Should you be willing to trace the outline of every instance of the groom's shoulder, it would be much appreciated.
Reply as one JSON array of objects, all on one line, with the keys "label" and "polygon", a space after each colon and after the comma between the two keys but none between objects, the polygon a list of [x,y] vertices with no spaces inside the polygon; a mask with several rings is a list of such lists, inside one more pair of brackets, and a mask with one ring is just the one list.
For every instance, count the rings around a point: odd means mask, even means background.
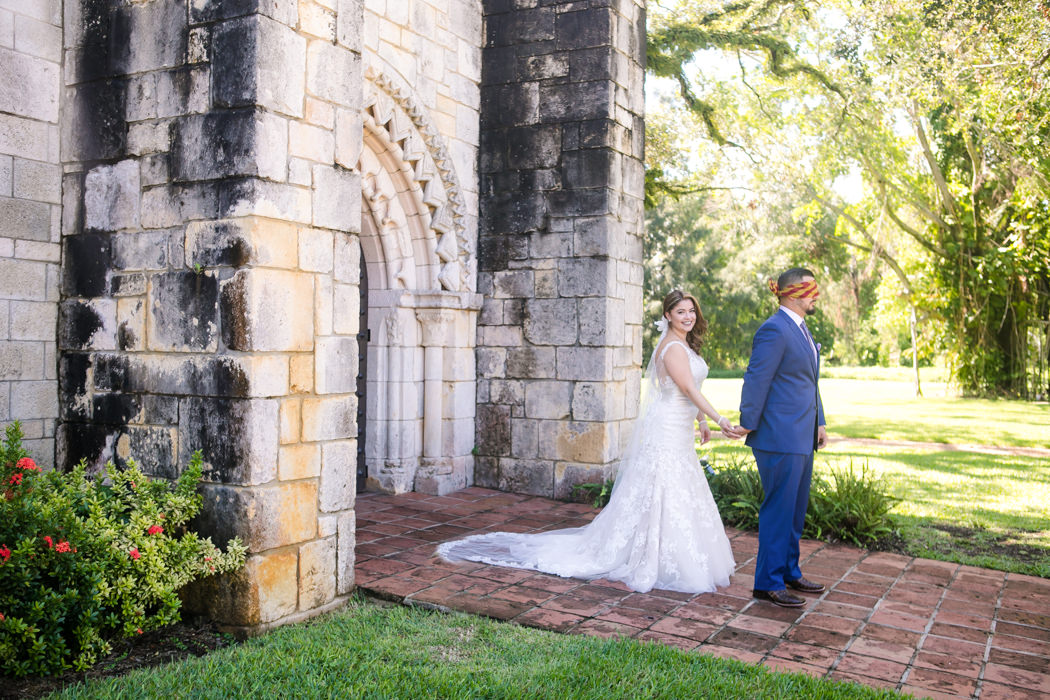
[{"label": "groom's shoulder", "polygon": [[787,316],[778,311],[769,317],[760,325],[759,330],[780,329]]}]

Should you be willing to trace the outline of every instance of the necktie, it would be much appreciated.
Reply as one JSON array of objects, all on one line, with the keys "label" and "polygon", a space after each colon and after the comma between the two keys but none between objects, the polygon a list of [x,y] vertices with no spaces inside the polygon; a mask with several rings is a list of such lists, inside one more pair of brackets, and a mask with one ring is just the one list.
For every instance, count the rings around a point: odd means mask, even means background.
[{"label": "necktie", "polygon": [[804,320],[799,324],[804,333],[813,351],[815,359],[817,353],[815,344]]}]

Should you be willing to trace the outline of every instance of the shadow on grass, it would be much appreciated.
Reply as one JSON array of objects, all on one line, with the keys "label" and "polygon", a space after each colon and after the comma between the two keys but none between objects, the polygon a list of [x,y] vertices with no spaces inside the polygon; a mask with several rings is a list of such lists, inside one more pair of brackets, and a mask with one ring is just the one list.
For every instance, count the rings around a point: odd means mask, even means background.
[{"label": "shadow on grass", "polygon": [[[911,556],[954,562],[967,565],[1050,578],[1050,544],[1034,541],[1032,535],[1046,534],[1041,531],[1012,527],[968,527],[957,524],[913,516],[894,515],[893,519],[897,527],[897,533],[876,543],[872,549],[891,551]],[[985,515],[994,514],[985,510]]]}]

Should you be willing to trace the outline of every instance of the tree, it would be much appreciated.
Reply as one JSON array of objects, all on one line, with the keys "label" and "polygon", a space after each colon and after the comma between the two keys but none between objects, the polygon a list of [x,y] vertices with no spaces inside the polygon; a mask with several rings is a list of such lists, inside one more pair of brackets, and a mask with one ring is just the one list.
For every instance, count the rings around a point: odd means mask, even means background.
[{"label": "tree", "polygon": [[[895,275],[911,307],[913,356],[917,359],[916,325],[924,315],[939,322],[941,343],[950,352],[956,379],[969,392],[1027,395],[1028,338],[1040,321],[1045,323],[1047,275],[1045,249],[1048,162],[1045,150],[1047,135],[1048,8],[1045,1],[930,0],[918,6],[896,0],[870,0],[860,5],[825,3],[817,15],[809,12],[805,2],[788,0],[744,0],[701,8],[688,15],[658,17],[650,37],[649,62],[651,71],[675,78],[685,103],[705,125],[712,148],[734,147],[747,155],[760,182],[793,186],[805,216],[816,220],[806,201],[836,218],[834,237],[878,261]],[[740,73],[732,79],[718,79],[691,61],[712,47],[736,57]],[[847,203],[833,185],[851,170],[861,173],[870,196]],[[906,257],[919,262],[911,271],[900,263]]]}]

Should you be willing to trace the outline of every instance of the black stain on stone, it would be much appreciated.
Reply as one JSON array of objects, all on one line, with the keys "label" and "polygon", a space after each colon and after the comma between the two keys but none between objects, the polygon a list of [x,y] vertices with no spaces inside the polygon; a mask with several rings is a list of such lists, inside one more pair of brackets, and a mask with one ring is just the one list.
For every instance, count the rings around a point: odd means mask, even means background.
[{"label": "black stain on stone", "polygon": [[155,275],[152,280],[152,296],[151,301],[154,323],[152,328],[158,342],[184,349],[207,350],[216,339],[218,319],[218,280],[213,274],[204,272],[180,271]]},{"label": "black stain on stone", "polygon": [[185,400],[180,411],[183,448],[183,461],[188,460],[193,451],[200,450],[207,465],[204,476],[209,481],[223,483],[243,483],[247,479],[250,468],[248,464],[250,445],[254,436],[250,434],[249,420],[253,402],[246,401],[192,397]]},{"label": "black stain on stone", "polygon": [[88,385],[88,371],[91,366],[91,359],[88,354],[66,352],[61,355],[59,366],[59,388],[61,419],[66,420],[86,420],[90,418],[89,409],[91,404],[87,401]]},{"label": "black stain on stone", "polygon": [[255,160],[255,120],[254,109],[214,112],[186,117],[177,121],[172,131],[172,178],[177,182],[209,180],[241,175],[254,175],[258,169]]},{"label": "black stain on stone", "polygon": [[477,407],[476,429],[477,441],[477,446],[479,454],[487,456],[506,456],[510,454],[511,432],[510,407],[502,405],[483,405]]},{"label": "black stain on stone", "polygon": [[252,245],[243,237],[241,226],[228,222],[217,222],[210,227],[206,233],[202,233],[196,244],[193,254],[193,262],[203,266],[219,266],[242,267],[250,261],[252,253]]},{"label": "black stain on stone", "polygon": [[64,456],[64,461],[60,468],[67,471],[71,469],[83,460],[91,471],[99,471],[104,464],[106,446],[114,435],[114,428],[100,424],[64,423],[60,432],[61,447],[58,452]]},{"label": "black stain on stone", "polygon": [[220,309],[222,340],[226,347],[232,350],[251,350],[251,335],[247,320],[248,316],[246,282],[244,276],[236,276],[224,284],[221,292]]},{"label": "black stain on stone", "polygon": [[140,397],[131,394],[101,393],[92,397],[93,422],[105,425],[116,426],[124,426],[139,414],[141,407]]},{"label": "black stain on stone", "polygon": [[246,18],[222,23],[215,28],[212,38],[212,97],[215,104],[224,107],[252,106],[256,102],[257,86],[255,77],[259,51],[256,21]]},{"label": "black stain on stone", "polygon": [[134,348],[138,340],[135,333],[125,321],[119,324],[117,331],[117,341],[118,349],[123,350],[128,350]]},{"label": "black stain on stone", "polygon": [[98,353],[94,357],[94,364],[93,381],[95,390],[112,391],[127,391],[130,359],[127,355]]},{"label": "black stain on stone", "polygon": [[171,429],[151,427],[128,427],[117,437],[118,441],[127,439],[127,458],[114,454],[114,463],[120,468],[126,467],[129,460],[133,460],[147,476],[172,480],[177,478],[181,472],[180,466],[176,460],[173,439],[173,433]]},{"label": "black stain on stone", "polygon": [[153,363],[150,359],[121,353],[97,353],[94,357],[94,391],[177,396],[229,397],[243,397],[249,394],[250,381],[237,359],[229,356],[215,356],[193,359],[186,359],[178,363]]},{"label": "black stain on stone", "polygon": [[103,320],[99,316],[95,309],[86,303],[74,300],[63,302],[60,306],[59,336],[62,349],[78,350],[85,349],[89,344],[94,334],[104,326]]},{"label": "black stain on stone", "polygon": [[64,237],[63,242],[65,248],[63,258],[63,291],[67,296],[84,297],[96,297],[105,295],[108,287],[107,276],[112,264],[112,250],[109,236],[92,233]]}]

